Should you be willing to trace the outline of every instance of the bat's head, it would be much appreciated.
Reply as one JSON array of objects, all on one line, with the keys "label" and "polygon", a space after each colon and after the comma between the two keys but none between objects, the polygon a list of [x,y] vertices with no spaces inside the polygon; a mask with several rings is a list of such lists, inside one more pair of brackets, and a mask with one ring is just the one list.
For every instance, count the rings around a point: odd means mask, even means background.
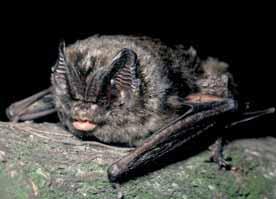
[{"label": "bat's head", "polygon": [[[63,41],[59,47],[59,58],[52,70],[52,83],[56,100],[56,104],[59,115],[63,123],[74,133],[81,137],[86,136],[86,134],[93,134],[93,131],[105,125],[108,120],[107,119],[114,110],[122,110],[131,109],[138,106],[139,96],[140,81],[137,75],[137,67],[138,65],[136,53],[130,49],[120,49],[112,59],[103,61],[103,59],[92,55],[86,52],[75,52],[70,54],[66,49]],[[119,120],[118,118],[113,118],[115,123],[115,119]]]}]

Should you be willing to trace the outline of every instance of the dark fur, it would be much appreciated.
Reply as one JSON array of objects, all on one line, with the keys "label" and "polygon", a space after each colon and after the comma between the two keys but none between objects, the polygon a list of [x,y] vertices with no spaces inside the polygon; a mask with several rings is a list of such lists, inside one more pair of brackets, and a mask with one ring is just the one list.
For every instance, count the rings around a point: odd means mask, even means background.
[{"label": "dark fur", "polygon": [[[232,79],[226,69],[227,65],[214,59],[208,59],[207,61],[201,62],[193,48],[186,50],[181,45],[172,47],[169,47],[154,39],[143,37],[119,36],[94,36],[76,43],[65,48],[63,54],[66,61],[66,68],[70,65],[71,71],[67,69],[65,76],[57,72],[59,62],[53,67],[52,82],[54,88],[54,92],[56,107],[61,121],[71,132],[79,137],[98,140],[107,143],[112,143],[123,144],[131,146],[136,146],[142,143],[144,139],[160,128],[165,124],[175,118],[185,110],[183,102],[187,95],[198,92],[214,95],[221,97],[233,97],[228,86],[233,84],[228,82]],[[106,102],[107,91],[111,88],[110,82],[104,82],[103,74],[112,69],[113,58],[123,49],[130,49],[137,54],[137,78],[142,82],[136,91],[130,91],[126,89],[128,94],[125,98],[118,93],[113,101]],[[73,128],[72,123],[73,118],[82,118],[82,117],[91,119],[98,126],[92,132],[81,132]],[[72,73],[74,68],[80,76],[78,82]],[[91,108],[95,103],[97,108]],[[120,88],[113,91],[120,92]]]}]

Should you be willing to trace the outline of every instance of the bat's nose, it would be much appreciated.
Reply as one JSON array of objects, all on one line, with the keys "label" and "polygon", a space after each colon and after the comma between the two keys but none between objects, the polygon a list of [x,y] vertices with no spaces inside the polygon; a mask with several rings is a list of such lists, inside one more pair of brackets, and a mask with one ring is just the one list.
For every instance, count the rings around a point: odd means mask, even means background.
[{"label": "bat's nose", "polygon": [[88,113],[86,111],[82,111],[80,110],[77,114],[77,118],[79,118],[81,120],[89,120]]},{"label": "bat's nose", "polygon": [[88,118],[88,111],[86,107],[83,107],[80,103],[80,105],[78,104],[74,106],[73,105],[72,110],[71,108],[73,118],[77,118],[83,120],[89,119]]}]

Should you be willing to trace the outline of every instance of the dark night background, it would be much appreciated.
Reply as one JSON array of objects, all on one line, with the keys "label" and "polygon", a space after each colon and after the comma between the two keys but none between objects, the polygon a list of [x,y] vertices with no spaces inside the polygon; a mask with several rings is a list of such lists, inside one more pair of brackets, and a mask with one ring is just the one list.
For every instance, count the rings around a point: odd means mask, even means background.
[{"label": "dark night background", "polygon": [[[123,12],[117,11],[107,14],[101,11],[101,7],[93,7],[90,14],[76,13],[68,11],[68,16],[63,14],[57,17],[50,15],[53,10],[47,10],[48,16],[41,17],[39,11],[29,13],[22,10],[17,16],[9,13],[1,26],[1,49],[0,90],[0,120],[6,120],[4,111],[9,104],[46,88],[50,85],[50,69],[57,57],[57,47],[60,40],[64,39],[69,44],[97,33],[104,34],[125,34],[146,35],[159,38],[170,44],[182,43],[187,46],[193,45],[203,59],[209,56],[216,57],[230,64],[232,72],[239,86],[239,90],[243,98],[254,102],[253,104],[258,107],[266,107],[275,106],[275,47],[275,21],[269,9],[256,6],[253,11],[250,7],[242,8],[230,8],[226,10],[227,5],[211,10],[205,9],[204,13],[196,7],[188,9],[186,5],[182,8],[164,8],[160,11],[157,7],[144,10],[140,9]],[[266,117],[250,124],[248,132],[260,132],[264,135],[275,135],[275,113],[272,117]],[[152,14],[154,10],[160,12]]]}]

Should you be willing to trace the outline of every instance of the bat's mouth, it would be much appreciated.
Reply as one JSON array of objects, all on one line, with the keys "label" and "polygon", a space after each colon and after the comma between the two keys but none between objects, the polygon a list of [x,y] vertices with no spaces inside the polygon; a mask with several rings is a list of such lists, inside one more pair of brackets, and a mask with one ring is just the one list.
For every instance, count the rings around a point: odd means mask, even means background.
[{"label": "bat's mouth", "polygon": [[91,121],[89,120],[79,120],[75,119],[72,123],[73,127],[78,130],[83,131],[90,131],[96,128],[97,125]]}]

